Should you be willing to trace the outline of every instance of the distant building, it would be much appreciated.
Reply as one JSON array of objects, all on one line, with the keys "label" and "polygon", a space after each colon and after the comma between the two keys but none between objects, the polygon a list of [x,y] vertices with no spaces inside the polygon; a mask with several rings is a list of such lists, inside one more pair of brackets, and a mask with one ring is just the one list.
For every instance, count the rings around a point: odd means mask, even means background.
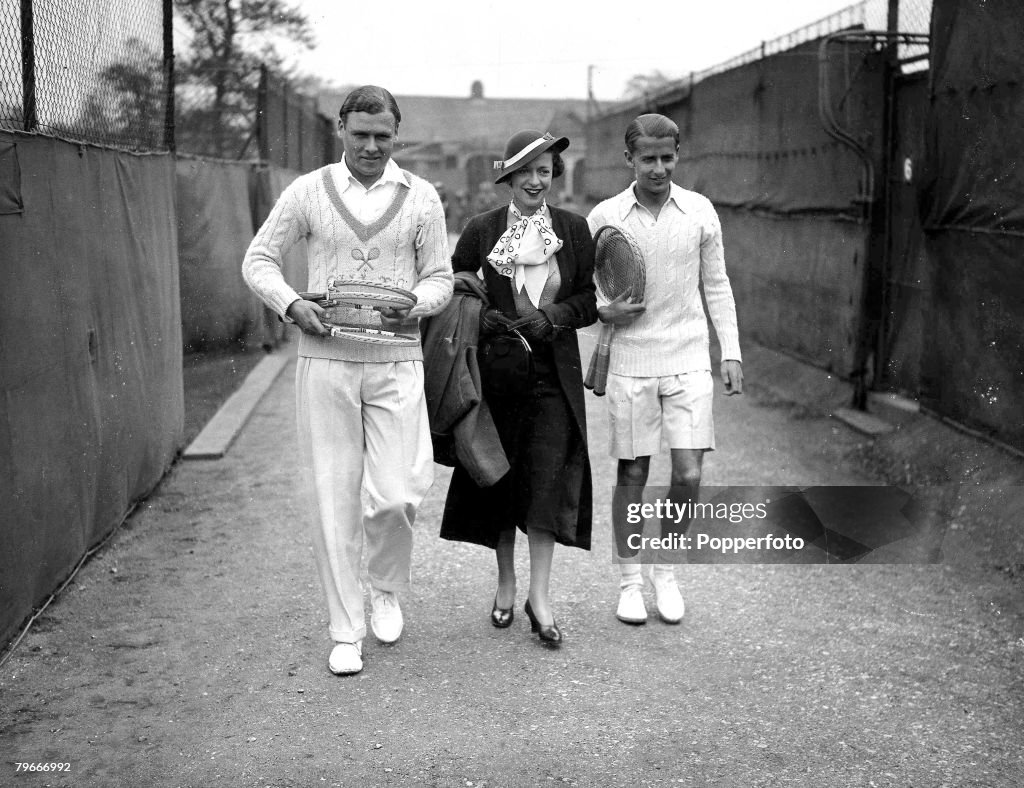
[{"label": "distant building", "polygon": [[[481,81],[474,81],[468,97],[396,95],[402,114],[398,145],[393,156],[399,165],[432,182],[443,184],[449,196],[472,200],[481,192],[484,199],[493,191],[493,161],[502,159],[506,140],[519,129],[532,128],[571,138],[571,145],[562,155],[567,170],[562,178],[555,182],[553,204],[581,193],[586,141],[585,130],[587,102],[582,99],[485,98]],[[322,92],[319,99],[321,112],[334,118],[344,98],[342,94]]]}]

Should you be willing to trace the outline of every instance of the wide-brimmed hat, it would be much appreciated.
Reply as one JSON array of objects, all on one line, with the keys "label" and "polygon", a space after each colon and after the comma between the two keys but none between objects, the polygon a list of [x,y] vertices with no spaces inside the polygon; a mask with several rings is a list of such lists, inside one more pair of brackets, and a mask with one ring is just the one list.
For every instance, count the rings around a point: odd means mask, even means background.
[{"label": "wide-brimmed hat", "polygon": [[546,152],[559,153],[567,148],[571,141],[566,137],[554,137],[550,133],[531,130],[525,130],[516,133],[506,142],[504,160],[492,162],[496,172],[495,183],[501,183],[519,169]]}]

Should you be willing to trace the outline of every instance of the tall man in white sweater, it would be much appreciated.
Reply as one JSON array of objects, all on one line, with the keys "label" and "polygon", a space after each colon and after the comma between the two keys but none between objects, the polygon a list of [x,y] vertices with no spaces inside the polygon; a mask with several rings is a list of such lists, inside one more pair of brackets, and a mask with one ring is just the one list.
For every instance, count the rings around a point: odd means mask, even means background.
[{"label": "tall man in white sweater", "polygon": [[[643,524],[629,524],[630,505],[641,503],[652,454],[660,451],[663,438],[671,454],[670,500],[677,503],[697,499],[704,452],[715,448],[712,415],[713,386],[707,318],[698,288],[702,283],[708,310],[722,350],[721,375],[727,394],[741,394],[743,381],[735,304],[725,267],[720,221],[709,199],[672,183],[672,173],[678,160],[679,128],[668,117],[647,113],[632,120],[625,133],[625,158],[636,178],[629,188],[595,207],[588,218],[593,233],[604,224],[622,227],[638,240],[646,262],[646,289],[642,304],[623,299],[599,304],[599,318],[615,326],[607,389],[611,434],[611,453],[618,461],[616,489],[613,495],[612,515],[620,572],[620,595],[616,616],[625,623],[642,624],[648,617],[641,591],[644,581],[635,538]],[[685,611],[671,563],[655,563],[650,569],[660,617],[668,623],[679,623]],[[665,522],[662,534],[684,531],[688,523]]]},{"label": "tall man in white sweater", "polygon": [[329,613],[329,632],[335,644],[327,663],[334,674],[354,674],[362,669],[362,644],[366,629],[359,565],[365,540],[371,604],[371,627],[379,640],[388,644],[399,638],[404,624],[397,594],[408,589],[411,574],[412,530],[417,508],[433,480],[433,461],[423,388],[422,352],[419,345],[393,347],[331,336],[320,320],[324,312],[318,304],[302,299],[282,276],[283,253],[301,238],[306,240],[309,291],[326,292],[329,278],[361,279],[412,291],[418,299],[411,311],[390,310],[367,317],[362,310],[335,311],[337,322],[367,323],[418,336],[417,319],[441,311],[452,295],[453,281],[443,209],[435,189],[426,181],[401,169],[391,159],[402,115],[393,96],[381,87],[365,86],[350,92],[340,110],[339,135],[344,145],[343,160],[298,178],[284,191],[248,249],[242,268],[245,281],[269,307],[301,328],[296,377],[297,431],[303,473],[312,499],[314,553]]}]

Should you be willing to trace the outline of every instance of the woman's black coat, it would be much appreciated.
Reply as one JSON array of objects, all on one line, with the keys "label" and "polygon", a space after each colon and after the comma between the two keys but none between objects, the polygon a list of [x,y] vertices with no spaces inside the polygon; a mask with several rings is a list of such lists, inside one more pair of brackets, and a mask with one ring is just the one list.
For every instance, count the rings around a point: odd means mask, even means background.
[{"label": "woman's black coat", "polygon": [[[590,464],[586,449],[586,422],[582,367],[576,330],[593,324],[597,318],[595,287],[593,280],[594,244],[587,221],[577,214],[550,206],[552,229],[564,245],[556,254],[561,283],[552,303],[541,307],[555,329],[550,340],[558,379],[573,417],[573,423],[565,426],[576,431],[584,449],[576,459],[582,466],[578,514],[578,533],[586,535],[586,543],[576,545],[588,548],[592,511],[592,494]],[[512,320],[518,319],[511,279],[498,274],[485,259],[507,228],[508,205],[474,216],[462,232],[452,259],[454,272],[482,270],[491,307],[501,311]],[[487,529],[488,513],[471,511],[469,506],[460,506],[460,501],[478,500],[479,490],[459,489],[466,484],[475,486],[467,475],[456,472],[452,478],[441,537],[495,546],[497,535]]]}]

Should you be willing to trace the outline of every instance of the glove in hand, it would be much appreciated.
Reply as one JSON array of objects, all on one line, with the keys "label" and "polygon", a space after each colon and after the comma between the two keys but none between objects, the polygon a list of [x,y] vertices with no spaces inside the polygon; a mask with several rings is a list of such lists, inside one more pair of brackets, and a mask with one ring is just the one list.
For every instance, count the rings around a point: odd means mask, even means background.
[{"label": "glove in hand", "polygon": [[482,310],[480,318],[480,333],[486,334],[505,333],[511,326],[513,322],[500,311],[492,308],[486,308]]},{"label": "glove in hand", "polygon": [[536,308],[532,313],[520,318],[511,324],[510,328],[519,330],[528,340],[543,341],[549,340],[554,331],[553,326],[545,313]]}]

